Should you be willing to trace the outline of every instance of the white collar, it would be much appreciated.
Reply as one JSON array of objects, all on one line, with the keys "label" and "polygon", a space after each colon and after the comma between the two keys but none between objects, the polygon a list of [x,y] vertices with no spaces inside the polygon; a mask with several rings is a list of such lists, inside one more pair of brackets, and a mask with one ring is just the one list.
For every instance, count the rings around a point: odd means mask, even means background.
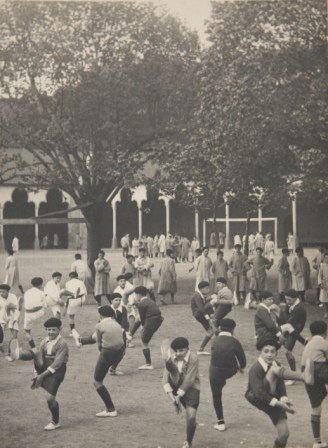
[{"label": "white collar", "polygon": [[[271,367],[268,363],[267,364],[261,356],[258,359],[258,361],[264,370],[266,373],[267,371],[269,366]],[[277,366],[277,365],[276,361],[273,361],[271,365],[273,366]]]},{"label": "white collar", "polygon": [[232,337],[232,334],[230,332],[226,331],[220,331],[219,334],[219,336],[228,336]]},{"label": "white collar", "polygon": [[291,312],[300,302],[299,298],[297,298],[296,302],[291,306],[290,305],[289,309]]},{"label": "white collar", "polygon": [[260,303],[259,306],[261,306],[266,309],[269,313],[271,312],[270,308],[263,303]]},{"label": "white collar", "polygon": [[188,350],[185,356],[182,360],[177,360],[176,356],[174,356],[174,360],[178,362],[179,362],[183,361],[187,363],[189,361],[190,355],[190,350]]},{"label": "white collar", "polygon": [[54,340],[50,340],[50,339],[51,338],[47,337],[46,341],[51,343],[51,344],[55,345],[61,337],[60,333]]}]

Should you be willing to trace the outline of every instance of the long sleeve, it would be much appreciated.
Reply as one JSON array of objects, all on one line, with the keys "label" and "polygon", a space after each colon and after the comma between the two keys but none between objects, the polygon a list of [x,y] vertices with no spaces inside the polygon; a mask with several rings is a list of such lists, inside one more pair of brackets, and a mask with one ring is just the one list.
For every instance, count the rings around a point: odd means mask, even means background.
[{"label": "long sleeve", "polygon": [[188,390],[195,382],[198,377],[199,362],[197,357],[191,357],[190,355],[190,359],[189,359],[187,371],[183,380],[183,381],[178,390],[178,395],[183,396]]},{"label": "long sleeve", "polygon": [[[68,356],[68,348],[67,344],[64,340],[60,339],[56,344],[55,349],[56,351],[54,360],[52,364],[47,368],[51,373],[55,373],[63,364],[67,362]],[[46,342],[42,347],[46,354]]]},{"label": "long sleeve", "polygon": [[252,366],[249,372],[249,388],[254,394],[255,398],[269,405],[274,397],[268,392],[264,386],[264,380],[265,374],[261,366],[257,363]]},{"label": "long sleeve", "polygon": [[243,348],[239,341],[236,340],[236,357],[238,361],[239,365],[240,368],[243,369],[246,367],[246,356]]}]

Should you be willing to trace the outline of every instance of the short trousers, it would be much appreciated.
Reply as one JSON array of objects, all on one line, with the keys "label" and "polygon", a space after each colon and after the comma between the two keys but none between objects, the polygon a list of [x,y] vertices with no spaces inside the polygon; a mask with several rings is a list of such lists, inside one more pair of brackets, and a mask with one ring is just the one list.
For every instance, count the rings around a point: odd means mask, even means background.
[{"label": "short trousers", "polygon": [[38,311],[30,313],[25,312],[24,319],[24,330],[31,330],[32,326],[32,322],[44,316],[44,309],[43,309],[38,310]]},{"label": "short trousers", "polygon": [[158,330],[162,323],[164,319],[161,315],[157,317],[147,319],[143,327],[143,329],[141,335],[141,341],[146,344],[150,341],[155,332]]},{"label": "short trousers", "polygon": [[107,374],[111,366],[119,363],[122,359],[125,353],[125,345],[123,345],[121,349],[117,350],[102,348],[97,361],[94,374],[94,379],[98,382],[102,382]]},{"label": "short trousers", "polygon": [[189,388],[184,396],[180,398],[181,404],[185,407],[189,406],[197,410],[200,402],[200,390],[193,388]]},{"label": "short trousers", "polygon": [[288,334],[285,341],[284,345],[287,351],[292,351],[295,345],[296,341],[296,339],[290,334]]},{"label": "short trousers", "polygon": [[205,330],[205,331],[209,331],[211,327],[210,324],[209,320],[208,320],[203,316],[198,316],[200,317],[196,316],[198,317],[195,316],[196,320],[200,323],[201,323],[201,324]]},{"label": "short trousers", "polygon": [[78,298],[69,299],[69,303],[67,309],[67,315],[74,315],[80,310],[82,306],[85,302],[85,296]]},{"label": "short trousers", "polygon": [[[60,385],[64,379],[66,372],[66,364],[63,364],[61,367],[52,374],[47,376],[42,382],[42,388],[46,390],[50,395],[56,396],[58,389]],[[41,373],[46,370],[46,366],[44,366],[45,368],[41,371],[39,372]]]},{"label": "short trousers", "polygon": [[326,387],[326,384],[328,384],[328,363],[318,363],[318,361],[315,365],[315,381],[313,385],[305,385],[305,386],[312,408],[319,407],[324,399],[328,394]]},{"label": "short trousers", "polygon": [[271,406],[263,401],[257,399],[252,393],[252,392],[247,391],[245,395],[245,397],[253,406],[267,414],[270,418],[273,424],[276,425],[280,420],[287,419],[287,415],[285,411],[279,407],[275,406]]}]

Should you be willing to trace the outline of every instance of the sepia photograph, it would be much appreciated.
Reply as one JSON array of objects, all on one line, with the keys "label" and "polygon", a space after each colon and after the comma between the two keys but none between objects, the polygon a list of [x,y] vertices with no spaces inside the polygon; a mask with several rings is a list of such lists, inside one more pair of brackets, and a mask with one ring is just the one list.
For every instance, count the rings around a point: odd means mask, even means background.
[{"label": "sepia photograph", "polygon": [[0,0],[0,406],[0,448],[328,448],[328,0],[61,0]]}]

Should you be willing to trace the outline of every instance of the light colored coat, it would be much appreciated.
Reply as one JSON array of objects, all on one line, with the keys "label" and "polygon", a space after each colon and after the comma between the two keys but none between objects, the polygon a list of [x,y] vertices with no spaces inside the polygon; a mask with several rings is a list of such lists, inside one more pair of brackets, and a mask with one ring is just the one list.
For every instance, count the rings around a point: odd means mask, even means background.
[{"label": "light colored coat", "polygon": [[285,258],[284,255],[278,262],[278,267],[277,265],[278,273],[278,292],[281,293],[285,292],[289,290],[291,286],[291,275],[289,263],[286,256]]},{"label": "light colored coat", "polygon": [[292,261],[291,266],[291,270],[293,278],[293,288],[297,291],[305,291],[311,289],[310,270],[310,265],[308,260],[305,256],[301,257],[296,256]]},{"label": "light colored coat", "polygon": [[95,285],[94,294],[95,296],[100,295],[105,295],[110,294],[110,272],[111,268],[108,260],[104,259],[97,259],[94,263],[96,273],[95,274]]}]

